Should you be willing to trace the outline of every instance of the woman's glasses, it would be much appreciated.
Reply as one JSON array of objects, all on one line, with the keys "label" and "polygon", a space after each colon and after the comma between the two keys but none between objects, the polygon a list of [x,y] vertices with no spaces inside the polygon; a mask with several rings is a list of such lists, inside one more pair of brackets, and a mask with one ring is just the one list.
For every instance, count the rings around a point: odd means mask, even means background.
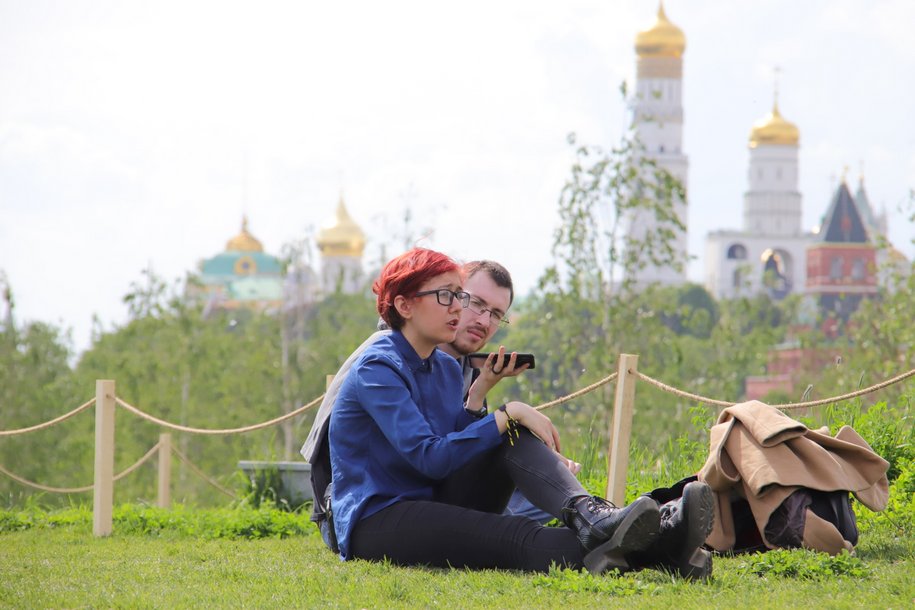
[{"label": "woman's glasses", "polygon": [[450,306],[456,297],[463,308],[467,308],[470,303],[471,295],[464,291],[454,291],[444,288],[442,289],[430,290],[418,292],[413,296],[420,297],[435,294],[439,304],[445,306]]}]

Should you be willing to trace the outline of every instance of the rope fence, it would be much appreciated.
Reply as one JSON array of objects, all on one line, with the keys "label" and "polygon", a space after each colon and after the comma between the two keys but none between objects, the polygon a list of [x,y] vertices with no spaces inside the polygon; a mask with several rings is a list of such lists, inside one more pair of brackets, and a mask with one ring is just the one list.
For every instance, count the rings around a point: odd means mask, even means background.
[{"label": "rope fence", "polygon": [[[160,440],[146,454],[122,472],[113,475],[114,447],[114,423],[116,407],[120,406],[134,415],[164,428],[183,433],[207,435],[223,435],[240,434],[268,428],[298,416],[317,405],[325,398],[324,394],[288,413],[264,422],[235,428],[209,429],[179,425],[154,416],[116,396],[114,381],[97,380],[95,398],[64,414],[49,421],[24,428],[0,431],[0,437],[19,435],[49,428],[81,413],[94,404],[96,408],[95,483],[87,486],[68,488],[43,485],[16,475],[0,465],[0,473],[25,486],[52,493],[78,493],[94,491],[93,532],[97,537],[111,534],[111,516],[113,483],[129,475],[159,452],[159,506],[168,506],[170,502],[170,457],[173,453],[196,475],[221,493],[236,500],[236,494],[205,473],[176,447],[172,446],[169,433],[160,434]],[[724,407],[733,406],[734,402],[713,399],[668,385],[637,370],[638,355],[620,354],[618,370],[587,386],[535,407],[539,411],[566,403],[612,382],[617,384],[610,435],[607,498],[619,505],[624,502],[626,478],[636,381],[643,381],[665,392],[697,402]],[[862,389],[829,398],[769,406],[785,410],[806,408],[835,403],[875,392],[915,376],[915,368],[904,373]]]},{"label": "rope fence", "polygon": [[[71,488],[47,486],[24,478],[19,476],[0,465],[0,473],[25,486],[47,492],[64,494],[88,492],[94,490],[94,485],[89,485]],[[222,493],[233,499],[238,499],[235,494],[207,475],[176,447],[172,447],[171,451],[196,475]],[[129,475],[149,460],[160,448],[158,441],[151,449],[133,464],[113,477],[112,481],[118,481]]]},{"label": "rope fence", "polygon": [[126,402],[119,398],[115,397],[115,402],[122,407],[141,418],[166,428],[181,432],[205,435],[227,435],[250,432],[272,426],[297,416],[320,403],[324,396],[324,393],[306,404],[288,413],[274,419],[257,424],[231,429],[208,429],[189,427],[172,423],[153,416]]},{"label": "rope fence", "polygon": [[617,379],[619,374],[618,372],[614,372],[606,377],[572,393],[535,407],[538,411],[562,404],[580,396],[584,395],[600,387]]},{"label": "rope fence", "polygon": [[172,447],[172,452],[199,477],[222,493],[233,499],[237,499],[237,496],[231,491],[225,488],[212,478],[207,475],[176,447]]},{"label": "rope fence", "polygon": [[[209,429],[190,427],[172,423],[149,414],[116,396],[115,402],[128,411],[139,417],[162,427],[181,432],[205,435],[229,435],[249,432],[270,427],[302,414],[322,401],[325,395],[321,394],[309,402],[286,414],[264,422],[242,427],[222,429]],[[841,395],[810,401],[769,405],[775,408],[789,410],[814,407],[839,402],[872,393],[915,376],[915,368],[894,377],[868,387]],[[719,400],[693,393],[671,386],[643,373],[629,370],[629,373],[661,390],[677,396],[698,402],[724,407],[734,406],[736,402]],[[0,430],[0,436],[11,436],[33,432],[51,427],[68,419],[86,410],[96,402],[93,398],[69,412],[51,420],[25,428],[8,430]],[[585,387],[535,407],[539,411],[557,406],[589,393],[604,385],[615,381],[619,377],[619,372],[615,372]]]},{"label": "rope fence", "polygon": [[[832,397],[810,401],[769,405],[775,408],[785,410],[801,409],[839,402],[871,393],[900,382],[915,375],[915,368],[905,373],[863,389]],[[629,373],[648,383],[657,387],[663,391],[699,402],[725,407],[733,406],[738,403],[717,400],[691,393],[675,388],[637,371],[630,370]]]},{"label": "rope fence", "polygon": [[[15,481],[25,486],[51,493],[82,493],[94,490],[94,485],[71,488],[53,487],[40,484],[18,476],[0,465],[0,472]],[[119,481],[133,472],[152,457],[158,450],[160,446],[158,441],[151,449],[133,464],[112,478],[113,481]]]},{"label": "rope fence", "polygon": [[0,430],[0,436],[10,436],[28,433],[51,427],[68,419],[80,413],[88,408],[95,403],[95,398],[93,398],[71,411],[52,420],[26,428],[10,430]]}]

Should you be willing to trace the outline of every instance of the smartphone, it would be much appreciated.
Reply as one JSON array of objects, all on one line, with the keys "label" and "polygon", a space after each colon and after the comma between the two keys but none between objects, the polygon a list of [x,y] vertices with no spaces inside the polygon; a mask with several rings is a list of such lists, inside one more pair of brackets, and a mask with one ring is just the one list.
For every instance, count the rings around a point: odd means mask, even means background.
[{"label": "smartphone", "polygon": [[[516,368],[520,367],[525,364],[529,365],[529,369],[535,369],[535,358],[533,354],[529,353],[517,353],[515,364]],[[473,353],[468,356],[471,367],[479,369],[483,367],[487,357],[491,354],[487,353]],[[507,366],[511,355],[511,352],[506,352],[502,360],[501,367]],[[498,370],[500,366],[497,362],[494,367]],[[498,359],[498,353],[495,358]]]}]

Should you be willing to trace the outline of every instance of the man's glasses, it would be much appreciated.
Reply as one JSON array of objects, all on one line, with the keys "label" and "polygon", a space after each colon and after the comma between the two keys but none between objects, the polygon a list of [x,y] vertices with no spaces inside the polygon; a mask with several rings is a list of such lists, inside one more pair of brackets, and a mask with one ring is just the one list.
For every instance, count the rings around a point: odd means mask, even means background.
[{"label": "man's glasses", "polygon": [[420,297],[435,294],[439,305],[450,306],[453,302],[456,297],[463,308],[467,308],[471,300],[470,294],[464,291],[454,291],[445,288],[418,292],[413,296]]},{"label": "man's glasses", "polygon": [[491,325],[495,325],[499,324],[506,325],[509,323],[504,313],[492,309],[485,306],[484,302],[474,297],[470,297],[468,304],[464,306],[477,315],[482,315],[488,312],[489,314],[489,321]]}]

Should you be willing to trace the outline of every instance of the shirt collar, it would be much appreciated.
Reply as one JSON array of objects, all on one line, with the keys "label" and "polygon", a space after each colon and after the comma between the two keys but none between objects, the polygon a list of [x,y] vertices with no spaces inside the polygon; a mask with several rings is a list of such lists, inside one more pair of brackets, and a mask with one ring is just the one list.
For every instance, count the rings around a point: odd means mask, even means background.
[{"label": "shirt collar", "polygon": [[428,359],[421,359],[413,347],[399,330],[394,330],[391,334],[392,340],[399,353],[403,356],[405,363],[413,373],[421,371],[428,372],[432,372],[432,361],[437,348],[434,348],[432,353]]}]

